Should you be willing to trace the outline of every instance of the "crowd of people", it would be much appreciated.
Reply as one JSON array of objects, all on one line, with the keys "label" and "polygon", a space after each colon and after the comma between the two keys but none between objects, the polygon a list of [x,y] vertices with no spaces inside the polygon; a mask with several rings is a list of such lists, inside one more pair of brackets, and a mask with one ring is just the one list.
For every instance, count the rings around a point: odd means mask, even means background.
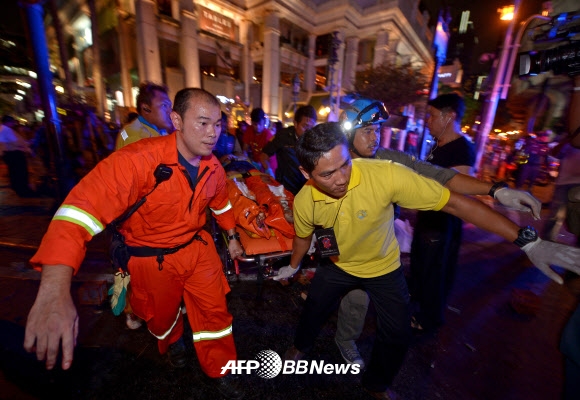
[{"label": "crowd of people", "polygon": [[[316,125],[316,112],[310,105],[296,109],[293,127],[268,126],[266,114],[259,106],[251,111],[251,125],[241,121],[234,132],[215,95],[199,88],[180,89],[172,103],[165,86],[146,82],[140,85],[135,118],[120,129],[114,140],[101,145],[107,152],[94,151],[94,164],[60,205],[31,264],[43,272],[40,287],[27,321],[24,347],[46,363],[48,369],[54,368],[61,350],[63,370],[71,367],[79,320],[70,293],[71,281],[85,256],[86,242],[113,225],[118,240],[112,254],[122,278],[131,277],[119,287],[128,289],[125,310],[127,326],[134,330],[144,323],[158,342],[158,348],[173,368],[185,368],[184,316],[192,327],[194,348],[203,371],[223,396],[234,399],[244,397],[243,385],[232,374],[222,374],[222,367],[237,356],[225,295],[230,291],[211,234],[204,230],[209,213],[225,233],[232,259],[244,254],[226,187],[226,170],[234,167],[254,169],[273,177],[295,196],[293,205],[294,239],[289,264],[278,271],[275,281],[292,279],[314,242],[322,252],[296,331],[293,346],[285,352],[285,360],[300,360],[311,349],[324,322],[340,302],[335,343],[345,362],[361,367],[363,389],[374,398],[396,398],[390,387],[404,361],[412,331],[435,332],[444,322],[443,313],[453,282],[461,240],[462,220],[498,235],[520,247],[539,270],[560,284],[564,279],[550,267],[554,264],[580,274],[580,249],[541,239],[533,227],[521,227],[468,195],[489,195],[505,206],[540,217],[541,203],[529,193],[500,182],[484,182],[470,176],[475,157],[472,143],[460,130],[465,104],[458,94],[444,94],[428,102],[427,126],[436,141],[425,162],[416,158],[417,137],[408,144],[407,153],[379,147],[381,125],[390,117],[381,101],[359,97],[343,110],[338,122]],[[419,210],[411,251],[411,275],[408,283],[401,267],[399,246],[394,227],[397,207]],[[371,358],[366,363],[356,346],[371,301],[375,307],[378,324]],[[579,182],[563,177],[551,221],[567,203],[565,196]],[[570,159],[564,175],[574,174],[575,138],[572,134],[557,150]],[[4,160],[26,156],[5,153],[28,152],[25,145],[4,146]],[[10,121],[2,119],[0,138]]]}]

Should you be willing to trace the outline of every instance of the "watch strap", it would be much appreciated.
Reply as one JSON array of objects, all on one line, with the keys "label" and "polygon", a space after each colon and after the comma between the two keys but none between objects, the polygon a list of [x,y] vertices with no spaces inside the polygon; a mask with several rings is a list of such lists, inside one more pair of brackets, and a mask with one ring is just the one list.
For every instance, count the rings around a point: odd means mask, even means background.
[{"label": "watch strap", "polygon": [[237,232],[232,235],[228,235],[227,237],[228,241],[235,240],[240,241],[240,236],[238,232]]}]

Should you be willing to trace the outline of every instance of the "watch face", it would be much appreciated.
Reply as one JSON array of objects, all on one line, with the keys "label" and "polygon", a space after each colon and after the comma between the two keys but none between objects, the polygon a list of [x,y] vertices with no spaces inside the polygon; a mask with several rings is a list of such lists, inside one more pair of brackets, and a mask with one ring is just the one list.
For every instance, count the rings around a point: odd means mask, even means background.
[{"label": "watch face", "polygon": [[522,228],[521,235],[522,233],[522,238],[529,241],[533,241],[533,240],[537,239],[538,236],[536,230],[532,228],[528,227],[527,227],[523,229]]}]

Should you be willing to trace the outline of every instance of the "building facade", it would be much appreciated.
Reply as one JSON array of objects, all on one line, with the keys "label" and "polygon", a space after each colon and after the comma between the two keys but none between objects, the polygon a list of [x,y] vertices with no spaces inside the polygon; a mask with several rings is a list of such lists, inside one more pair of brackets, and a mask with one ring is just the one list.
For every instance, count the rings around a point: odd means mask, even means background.
[{"label": "building facade", "polygon": [[[332,90],[343,93],[353,89],[356,72],[386,62],[411,62],[431,75],[434,64],[431,48],[432,32],[428,25],[428,14],[419,12],[419,0],[129,0],[61,0],[59,6],[59,19],[63,27],[61,38],[53,29],[48,29],[49,48],[59,41],[68,49],[67,74],[60,73],[61,77],[70,76],[75,92],[89,96],[90,87],[99,88],[94,77],[103,77],[105,95],[94,89],[95,101],[105,104],[106,109],[134,106],[135,90],[141,80],[167,84],[171,97],[182,87],[201,87],[233,103],[249,108],[261,106],[273,120],[282,119],[284,111],[293,100],[292,78],[297,74],[300,80],[299,101],[306,101],[313,93]],[[336,45],[336,65],[328,65],[333,41]],[[54,51],[53,64],[63,67]],[[91,19],[91,1],[98,17]],[[101,57],[93,57],[96,50]]]}]

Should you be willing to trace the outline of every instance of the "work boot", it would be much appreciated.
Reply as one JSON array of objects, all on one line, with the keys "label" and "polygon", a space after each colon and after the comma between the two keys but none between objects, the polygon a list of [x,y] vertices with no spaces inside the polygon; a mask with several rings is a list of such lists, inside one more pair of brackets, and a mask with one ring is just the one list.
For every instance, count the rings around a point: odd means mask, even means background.
[{"label": "work boot", "polygon": [[228,399],[236,400],[244,397],[245,393],[241,386],[237,377],[231,374],[229,374],[219,378],[213,378],[212,380],[214,385],[221,394]]},{"label": "work boot", "polygon": [[168,361],[171,366],[175,368],[184,368],[187,362],[186,353],[186,349],[183,338],[181,338],[174,343],[169,345],[168,348],[167,355]]},{"label": "work boot", "polygon": [[361,371],[364,370],[365,364],[356,345],[353,341],[338,341],[335,337],[335,342],[344,360],[349,364],[356,364],[360,366]]},{"label": "work boot", "polygon": [[300,351],[294,346],[293,346],[287,350],[284,355],[284,360],[287,361],[289,360],[296,361],[303,359],[305,355],[305,353]]}]

